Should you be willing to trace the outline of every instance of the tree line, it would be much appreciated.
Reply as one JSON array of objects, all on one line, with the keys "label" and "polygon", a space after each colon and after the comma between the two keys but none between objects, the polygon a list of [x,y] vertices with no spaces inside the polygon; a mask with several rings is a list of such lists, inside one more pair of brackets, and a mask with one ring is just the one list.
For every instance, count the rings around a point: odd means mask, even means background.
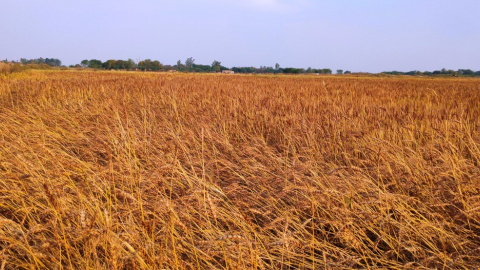
[{"label": "tree line", "polygon": [[[163,65],[160,61],[148,59],[140,61],[137,63],[131,59],[125,60],[108,60],[104,62],[95,59],[89,60],[83,60],[80,65],[76,65],[76,67],[85,67],[99,69],[128,70],[155,71],[166,71],[195,72],[209,73],[210,72],[220,72],[224,70],[231,70],[236,73],[259,74],[333,74],[332,70],[328,68],[319,69],[311,68],[298,68],[290,67],[282,68],[278,63],[273,67],[269,66],[251,67],[236,67],[228,68],[222,65],[220,61],[214,60],[211,65],[196,64],[194,57],[189,57],[183,62],[179,59],[175,65]],[[480,76],[480,71],[474,71],[470,69],[448,70],[444,69],[431,72],[432,71],[420,71],[416,70],[407,72],[395,71],[388,71],[382,72],[379,74],[398,75],[423,76]],[[346,70],[338,69],[335,74],[350,74],[353,72]]]},{"label": "tree line", "polygon": [[[236,67],[228,68],[222,65],[220,61],[215,60],[209,65],[199,64],[195,63],[194,57],[189,57],[183,62],[179,59],[175,65],[165,65],[157,60],[146,59],[137,62],[131,59],[124,60],[110,59],[103,62],[97,59],[83,60],[78,64],[68,66],[72,68],[86,68],[110,70],[119,70],[162,71],[169,71],[192,72],[204,73],[221,72],[225,70],[231,70],[237,73],[268,74],[333,74],[332,70],[327,68],[320,69],[308,68],[281,67],[277,62],[274,67],[269,66],[251,67]],[[444,68],[440,70],[430,71],[419,71],[417,70],[405,72],[397,71],[384,71],[379,74],[398,75],[423,76],[476,76],[480,77],[480,71],[474,71],[469,69],[448,70]],[[51,67],[63,67],[61,60],[54,58],[41,58],[31,59],[21,58],[20,61],[8,61],[6,58],[3,63],[21,64],[30,68],[43,69]],[[335,74],[349,74],[352,72],[338,69]]]},{"label": "tree line", "polygon": [[38,64],[36,65],[45,64],[54,67],[60,67],[62,64],[61,60],[54,58],[45,58],[39,57],[41,58],[31,59],[21,58],[19,62],[25,65],[30,64]]},{"label": "tree line", "polygon": [[[332,74],[332,70],[327,68],[321,69],[314,69],[310,68],[306,69],[302,68],[292,68],[294,67],[281,68],[278,62],[274,67],[260,66],[259,68],[253,67],[236,67],[228,68],[222,65],[220,61],[214,60],[211,65],[197,64],[193,57],[189,57],[183,62],[179,59],[175,65],[165,65],[156,60],[147,59],[140,61],[137,64],[133,59],[123,60],[117,60],[113,59],[103,62],[100,60],[94,59],[88,60],[86,59],[81,61],[81,63],[70,67],[79,67],[99,69],[122,70],[160,71],[171,71],[169,70],[184,72],[221,72],[225,70],[231,70],[237,73],[251,73],[264,74],[269,73],[276,74],[280,73],[295,74],[311,73],[324,74]],[[350,73],[349,71],[344,73]]]},{"label": "tree line", "polygon": [[443,68],[444,69],[432,71],[434,72],[426,71],[422,72],[417,70],[406,72],[394,71],[382,72],[383,74],[394,75],[400,75],[421,76],[479,76],[480,78],[480,71],[474,71],[470,69],[459,69],[456,71],[450,69],[450,70]]}]

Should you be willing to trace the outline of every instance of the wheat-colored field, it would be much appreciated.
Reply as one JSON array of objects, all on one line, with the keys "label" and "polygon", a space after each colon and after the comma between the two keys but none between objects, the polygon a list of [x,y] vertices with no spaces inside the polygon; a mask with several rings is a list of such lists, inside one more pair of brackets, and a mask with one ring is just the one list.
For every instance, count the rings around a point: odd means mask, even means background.
[{"label": "wheat-colored field", "polygon": [[56,71],[31,71],[0,76],[0,269],[381,269],[476,269],[480,267],[480,79],[387,78],[328,76],[275,76]]}]

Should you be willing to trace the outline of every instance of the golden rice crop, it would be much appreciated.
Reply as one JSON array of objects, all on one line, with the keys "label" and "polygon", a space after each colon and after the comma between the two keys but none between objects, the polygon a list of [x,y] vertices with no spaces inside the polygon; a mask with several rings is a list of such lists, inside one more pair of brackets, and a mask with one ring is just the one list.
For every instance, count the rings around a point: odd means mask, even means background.
[{"label": "golden rice crop", "polygon": [[441,78],[310,76],[272,76],[59,71],[30,71],[0,76],[0,269],[366,269],[477,269],[480,263],[480,79]]}]

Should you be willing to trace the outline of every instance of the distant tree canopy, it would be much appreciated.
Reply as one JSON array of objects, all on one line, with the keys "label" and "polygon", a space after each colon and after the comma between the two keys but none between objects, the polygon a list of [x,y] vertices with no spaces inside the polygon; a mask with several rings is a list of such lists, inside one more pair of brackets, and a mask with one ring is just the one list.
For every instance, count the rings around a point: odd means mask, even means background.
[{"label": "distant tree canopy", "polygon": [[20,62],[25,65],[30,64],[46,64],[53,67],[54,66],[61,66],[61,62],[62,63],[59,59],[51,58],[40,58],[42,57],[35,59],[28,59],[22,58],[21,57]]},{"label": "distant tree canopy", "polygon": [[250,67],[234,67],[230,70],[232,70],[236,73],[257,73],[261,74],[270,73],[276,74],[280,73],[287,74],[296,74],[311,73],[326,74],[330,74],[332,73],[331,69],[315,69],[309,68],[305,70],[304,68],[296,68],[290,67],[284,68],[280,68],[280,66],[277,62],[274,69],[274,67],[270,67],[262,66],[260,68]]},{"label": "distant tree canopy", "polygon": [[185,62],[185,66],[189,69],[192,69],[194,64],[195,59],[192,58],[194,57],[189,57],[191,58],[187,58]]},{"label": "distant tree canopy", "polygon": [[[190,71],[193,72],[202,72],[206,73],[211,72],[213,71],[213,67],[209,65],[194,64],[190,67]],[[220,66],[219,67],[220,69]]]},{"label": "distant tree canopy", "polygon": [[212,63],[211,67],[212,69],[212,71],[219,72],[221,71],[221,62],[220,62],[216,60],[215,59]]},{"label": "distant tree canopy", "polygon": [[124,60],[117,60],[111,59],[104,62],[96,59],[86,60],[82,60],[78,66],[99,69],[128,70],[134,70],[136,69],[144,71],[162,71],[175,70],[185,72],[199,72],[203,73],[218,72],[226,70],[231,70],[237,73],[247,73],[266,74],[270,73],[275,74],[281,73],[286,74],[300,74],[307,73],[332,74],[332,70],[327,68],[321,69],[315,69],[309,68],[306,70],[303,68],[295,68],[291,67],[285,68],[281,68],[277,62],[274,67],[262,66],[258,68],[254,67],[233,67],[230,69],[222,65],[220,61],[214,60],[211,65],[196,64],[194,57],[189,57],[183,62],[179,59],[175,65],[171,66],[162,64],[157,60],[146,59],[135,63],[132,59]]},{"label": "distant tree canopy", "polygon": [[256,70],[258,70],[254,67],[232,67],[234,68],[230,69],[236,73],[256,73]]},{"label": "distant tree canopy", "polygon": [[395,71],[382,72],[383,74],[394,75],[400,75],[421,76],[480,76],[480,71],[476,71],[476,72],[470,69],[460,69],[456,71],[443,68],[444,69],[438,70],[436,70],[432,72],[428,71],[420,72],[422,71],[415,70],[407,72]]},{"label": "distant tree canopy", "polygon": [[[473,71],[469,69],[460,69],[457,71],[458,75],[474,76],[477,73]],[[476,72],[478,73],[479,71]]]},{"label": "distant tree canopy", "polygon": [[158,71],[162,69],[162,64],[157,60],[145,59],[145,60],[138,62],[138,64],[137,65],[140,70],[145,71]]},{"label": "distant tree canopy", "polygon": [[301,68],[294,68],[288,67],[290,68],[283,68],[282,71],[283,73],[292,74],[296,74],[305,73],[305,69]]},{"label": "distant tree canopy", "polygon": [[80,62],[80,65],[83,67],[94,68],[98,68],[96,69],[102,68],[102,61],[94,59],[88,60],[85,59]]}]

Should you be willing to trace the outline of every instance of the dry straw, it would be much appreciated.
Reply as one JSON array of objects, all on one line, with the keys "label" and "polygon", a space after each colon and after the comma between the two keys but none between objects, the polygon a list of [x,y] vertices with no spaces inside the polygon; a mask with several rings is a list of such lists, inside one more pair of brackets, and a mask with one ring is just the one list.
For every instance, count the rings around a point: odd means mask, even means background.
[{"label": "dry straw", "polygon": [[477,269],[480,265],[480,115],[478,79],[446,79],[292,76],[223,76],[207,74],[119,73],[108,72],[43,71],[24,73],[10,73],[0,78],[0,269]]}]

